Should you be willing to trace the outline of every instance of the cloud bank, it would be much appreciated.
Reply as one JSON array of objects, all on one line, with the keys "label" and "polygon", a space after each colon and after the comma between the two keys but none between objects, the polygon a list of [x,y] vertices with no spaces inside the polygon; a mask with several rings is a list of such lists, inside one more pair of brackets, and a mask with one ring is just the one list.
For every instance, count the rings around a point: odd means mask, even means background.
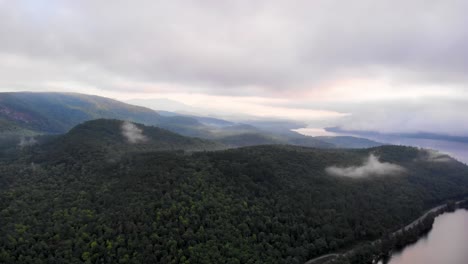
[{"label": "cloud bank", "polygon": [[[461,0],[435,1],[414,0],[410,2],[401,0],[385,0],[377,2],[370,0],[349,1],[325,0],[310,1],[298,0],[292,5],[285,1],[189,1],[175,0],[170,2],[141,0],[130,3],[123,1],[104,2],[96,1],[47,0],[38,4],[33,1],[0,1],[0,35],[9,36],[0,42],[0,71],[3,83],[21,87],[56,84],[64,82],[113,90],[117,89],[147,92],[174,89],[222,94],[285,95],[285,89],[304,92],[328,84],[356,78],[366,79],[385,78],[396,84],[403,82],[442,83],[468,83],[467,72],[468,20],[464,10],[468,9],[468,2]],[[175,84],[166,89],[164,84]]]},{"label": "cloud bank", "polygon": [[398,165],[390,163],[384,162],[380,162],[378,158],[374,155],[370,154],[367,160],[360,166],[341,167],[333,166],[326,168],[326,171],[329,175],[356,178],[360,178],[372,176],[384,176],[397,175],[402,173],[406,170],[404,168]]},{"label": "cloud bank", "polygon": [[143,136],[143,131],[135,125],[133,123],[126,121],[124,121],[121,127],[121,131],[123,136],[128,140],[128,142],[133,144],[136,143],[140,143],[145,142],[149,139],[144,135]]}]

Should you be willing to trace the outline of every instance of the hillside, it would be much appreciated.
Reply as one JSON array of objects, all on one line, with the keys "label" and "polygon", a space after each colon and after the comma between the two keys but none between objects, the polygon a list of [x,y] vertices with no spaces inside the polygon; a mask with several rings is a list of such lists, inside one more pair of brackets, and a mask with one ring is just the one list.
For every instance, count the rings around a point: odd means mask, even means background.
[{"label": "hillside", "polygon": [[[319,149],[281,145],[259,146],[217,151],[185,153],[175,149],[207,150],[214,143],[183,137],[164,130],[135,124],[128,131],[142,131],[135,134],[121,134],[124,122],[116,120],[98,120],[85,123],[48,142],[24,149],[23,156],[15,161],[0,164],[0,263],[52,263],[303,263],[312,257],[363,241],[374,239],[392,231],[415,218],[431,205],[468,195],[468,167],[446,156],[411,147],[385,146],[359,150]],[[119,153],[110,158],[102,153]]]},{"label": "hillside", "polygon": [[355,137],[351,136],[318,136],[313,138],[315,138],[315,139],[332,144],[333,145],[338,148],[368,148],[375,147],[383,145],[382,143],[371,140],[364,138]]},{"label": "hillside", "polygon": [[[372,146],[366,142],[359,140],[333,143],[333,138],[328,138],[326,143],[320,139],[301,135],[290,130],[293,124],[286,122],[262,122],[258,121],[247,124],[237,123],[215,118],[186,115],[168,112],[159,113],[151,109],[128,104],[115,100],[103,97],[73,93],[43,93],[18,92],[14,93],[0,93],[0,151],[0,155],[6,155],[4,150],[8,148],[8,152],[23,139],[45,134],[60,134],[68,132],[73,127],[86,121],[97,119],[120,119],[152,126],[157,126],[185,136],[196,137],[224,142],[228,142],[231,147],[280,143],[285,143],[304,146],[325,148],[338,147],[351,147],[360,148]],[[252,137],[254,133],[256,138]]]},{"label": "hillside", "polygon": [[222,137],[218,141],[228,146],[235,147],[240,147],[260,145],[281,144],[286,144],[286,141],[281,140],[281,139],[266,135],[258,133],[243,133],[245,134],[240,134]]},{"label": "hillside", "polygon": [[171,116],[161,116],[155,111],[148,108],[127,104],[119,101],[103,97],[74,93],[40,93],[18,92],[16,93],[0,93],[0,138],[19,136],[31,136],[41,134],[60,134],[68,131],[75,126],[86,121],[103,118],[108,119],[115,119],[126,120],[143,124],[157,126],[188,136],[205,137],[210,137],[210,127],[203,124],[196,119],[191,117]]},{"label": "hillside", "polygon": [[101,159],[105,159],[109,161],[114,161],[124,154],[129,153],[155,151],[197,151],[216,150],[225,148],[222,144],[197,138],[185,137],[167,130],[155,127],[113,119],[98,119],[83,123],[75,127],[65,134],[56,137],[56,139],[33,148],[40,160],[51,160],[56,163],[61,161],[74,162],[95,161]]},{"label": "hillside", "polygon": [[147,124],[156,124],[161,122],[161,118],[156,112],[146,108],[130,105],[114,100],[102,97],[89,95],[70,93],[33,93],[24,92],[20,93],[0,93],[0,116],[4,122],[21,127],[24,129],[36,131],[38,133],[64,133],[76,125],[85,121],[100,118],[109,118],[129,120]]}]

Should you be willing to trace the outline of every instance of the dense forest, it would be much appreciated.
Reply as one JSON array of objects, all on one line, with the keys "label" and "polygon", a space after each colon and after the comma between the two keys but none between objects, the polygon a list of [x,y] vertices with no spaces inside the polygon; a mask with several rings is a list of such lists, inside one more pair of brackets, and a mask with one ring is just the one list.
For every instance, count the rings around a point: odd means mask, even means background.
[{"label": "dense forest", "polygon": [[[134,125],[146,138],[140,142],[126,142],[118,129],[121,121],[111,120],[100,120],[85,123],[62,136],[52,137],[40,144],[16,149],[18,153],[15,159],[2,161],[0,165],[0,263],[303,263],[311,258],[365,241],[375,240],[413,220],[430,206],[468,195],[468,167],[452,159],[432,161],[427,151],[415,148],[399,146],[384,146],[367,149],[320,149],[282,145],[255,146],[235,149],[219,150],[217,143],[185,137],[157,128],[148,129],[138,125]],[[406,170],[398,175],[353,178],[328,175],[325,169],[331,166],[359,166],[371,153],[379,157],[382,162],[397,164]]]}]

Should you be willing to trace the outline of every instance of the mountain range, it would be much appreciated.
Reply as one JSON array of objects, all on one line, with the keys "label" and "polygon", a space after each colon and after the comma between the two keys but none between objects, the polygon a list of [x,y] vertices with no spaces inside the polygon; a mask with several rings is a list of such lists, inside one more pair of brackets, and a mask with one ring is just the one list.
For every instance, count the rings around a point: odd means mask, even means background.
[{"label": "mountain range", "polygon": [[0,144],[13,141],[20,142],[21,137],[28,137],[47,134],[61,134],[67,132],[73,127],[83,122],[101,118],[125,120],[138,123],[160,127],[182,135],[219,141],[229,147],[234,147],[267,144],[288,144],[313,147],[334,148],[356,148],[377,146],[383,144],[354,137],[339,137],[319,138],[302,135],[292,131],[279,122],[254,122],[250,124],[238,123],[216,118],[182,114],[164,111],[157,111],[147,108],[128,104],[112,99],[96,96],[72,93],[40,93],[18,92],[16,93],[0,93]]}]

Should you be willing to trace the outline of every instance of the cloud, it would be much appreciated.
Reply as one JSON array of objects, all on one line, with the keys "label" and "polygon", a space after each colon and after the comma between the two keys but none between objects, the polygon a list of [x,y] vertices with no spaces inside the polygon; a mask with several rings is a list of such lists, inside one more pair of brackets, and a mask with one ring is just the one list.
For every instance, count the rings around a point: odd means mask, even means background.
[{"label": "cloud", "polygon": [[468,98],[462,96],[458,99],[447,99],[442,97],[407,100],[402,100],[390,102],[377,102],[365,104],[355,108],[352,116],[343,119],[341,123],[344,129],[355,130],[375,130],[386,133],[408,133],[429,132],[460,136],[467,135],[468,127],[468,123],[463,121],[468,110]]},{"label": "cloud", "polygon": [[438,162],[436,163],[443,162],[450,162],[454,160],[448,155],[440,152],[441,151],[427,149],[426,151],[425,149],[425,155],[423,159],[424,160],[430,162]]},{"label": "cloud", "polygon": [[133,144],[136,143],[141,143],[147,141],[148,139],[147,137],[143,135],[142,130],[132,123],[127,121],[124,121],[121,126],[122,134],[128,141],[128,142]]},{"label": "cloud", "polygon": [[[427,132],[457,136],[468,136],[468,122],[463,122],[466,118],[466,114],[468,111],[468,94],[459,93],[458,98],[452,98],[444,96],[439,96],[403,98],[384,99],[364,101],[343,101],[339,103],[330,102],[296,101],[290,107],[309,107],[332,110],[333,111],[352,114],[324,123],[310,123],[311,127],[332,127],[336,126],[340,127],[344,130],[369,131],[375,131],[383,133],[412,133]],[[356,90],[356,96],[363,94],[365,97],[365,91]],[[452,97],[456,97],[455,93]]]},{"label": "cloud", "polygon": [[[468,8],[468,3],[462,0],[432,1],[415,0],[410,3],[402,0],[387,0],[381,1],[363,0],[350,2],[323,0],[313,1],[299,0],[293,5],[284,1],[218,1],[190,2],[178,0],[168,2],[141,0],[131,4],[125,1],[114,1],[111,5],[105,2],[92,1],[50,0],[41,5],[28,1],[0,1],[0,34],[7,36],[0,44],[1,57],[16,58],[11,68],[5,63],[1,76],[18,76],[26,69],[33,73],[35,69],[41,71],[33,77],[56,82],[70,81],[106,89],[129,89],[141,91],[159,91],[161,83],[183,84],[179,89],[220,94],[283,94],[284,90],[308,90],[333,81],[358,77],[371,79],[383,77],[395,82],[467,82],[466,72],[468,68],[466,47],[468,43],[468,31],[465,26],[468,20],[463,11]],[[21,87],[38,83],[21,78],[10,81]]]},{"label": "cloud", "polygon": [[38,142],[32,137],[27,138],[25,137],[21,137],[20,142],[18,144],[19,147],[22,148],[35,145]]},{"label": "cloud", "polygon": [[406,170],[404,168],[398,165],[390,163],[384,162],[380,162],[378,158],[371,153],[367,160],[360,166],[341,167],[333,166],[326,168],[326,172],[331,175],[336,176],[348,177],[355,178],[361,178],[371,176],[382,176],[397,175],[402,173]]}]

